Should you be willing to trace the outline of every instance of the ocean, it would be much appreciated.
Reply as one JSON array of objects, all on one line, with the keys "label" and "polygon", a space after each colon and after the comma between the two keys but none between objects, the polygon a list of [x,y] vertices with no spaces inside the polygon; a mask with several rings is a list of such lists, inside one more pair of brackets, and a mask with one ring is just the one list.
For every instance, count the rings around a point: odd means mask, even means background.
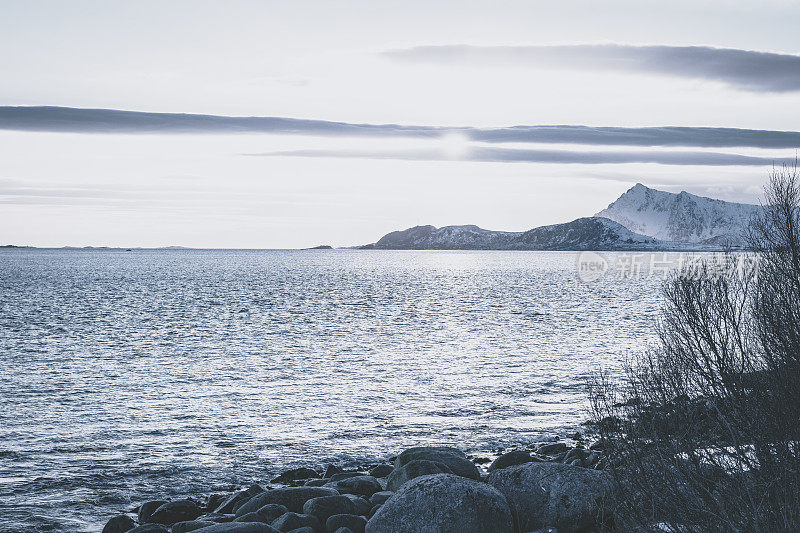
[{"label": "ocean", "polygon": [[[617,373],[623,361],[652,343],[661,300],[659,275],[619,276],[610,271],[593,282],[578,274],[578,252],[308,250],[304,251],[193,250],[5,249],[0,258],[0,531],[99,531],[108,518],[145,500],[199,494],[256,481],[264,483],[286,467],[354,464],[387,457],[415,444],[446,444],[477,452],[573,432],[589,417],[584,383],[600,367]],[[603,254],[613,264],[622,254]]]}]

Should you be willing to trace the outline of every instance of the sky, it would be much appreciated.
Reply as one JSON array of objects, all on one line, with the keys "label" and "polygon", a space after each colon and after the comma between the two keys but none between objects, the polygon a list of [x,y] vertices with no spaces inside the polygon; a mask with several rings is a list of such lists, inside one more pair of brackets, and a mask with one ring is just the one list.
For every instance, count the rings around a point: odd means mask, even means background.
[{"label": "sky", "polygon": [[[47,246],[180,246],[230,248],[296,248],[320,245],[349,246],[373,242],[389,231],[420,225],[476,224],[489,229],[520,231],[595,214],[637,182],[660,189],[756,204],[771,165],[795,158],[800,146],[800,61],[796,31],[800,3],[780,0],[570,1],[244,1],[0,1],[0,244]],[[223,117],[275,117],[241,120]]]}]

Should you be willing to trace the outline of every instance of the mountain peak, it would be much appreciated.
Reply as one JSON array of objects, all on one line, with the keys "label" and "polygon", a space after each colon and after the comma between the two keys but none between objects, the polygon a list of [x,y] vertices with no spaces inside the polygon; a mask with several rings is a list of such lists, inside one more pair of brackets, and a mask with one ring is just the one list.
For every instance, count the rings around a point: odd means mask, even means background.
[{"label": "mountain peak", "polygon": [[754,205],[734,203],[698,196],[684,191],[673,193],[650,188],[638,183],[596,215],[616,221],[631,231],[666,241],[694,243],[698,244],[727,242],[733,246],[743,246],[745,229],[751,218],[760,208]]}]

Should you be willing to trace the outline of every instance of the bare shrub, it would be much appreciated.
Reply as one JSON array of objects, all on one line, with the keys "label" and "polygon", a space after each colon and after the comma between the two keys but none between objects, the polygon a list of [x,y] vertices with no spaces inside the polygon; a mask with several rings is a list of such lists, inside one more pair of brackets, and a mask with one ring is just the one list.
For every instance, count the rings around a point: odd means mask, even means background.
[{"label": "bare shrub", "polygon": [[[800,532],[800,298],[800,176],[796,165],[776,169],[771,173],[762,214],[751,222],[749,239],[758,268],[732,268],[721,272],[707,261],[691,274],[677,272],[664,286],[665,305],[658,326],[658,345],[627,364],[626,378],[620,386],[600,373],[589,386],[595,420],[620,488],[615,527],[621,531],[728,532]],[[730,252],[725,257],[732,264],[742,264],[743,254]]]}]

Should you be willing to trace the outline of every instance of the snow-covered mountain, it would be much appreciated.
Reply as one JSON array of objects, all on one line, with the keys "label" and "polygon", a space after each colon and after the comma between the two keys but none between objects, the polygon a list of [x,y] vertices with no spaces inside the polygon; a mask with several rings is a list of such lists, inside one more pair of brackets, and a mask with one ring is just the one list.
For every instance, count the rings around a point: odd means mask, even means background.
[{"label": "snow-covered mountain", "polygon": [[638,183],[603,210],[594,216],[607,218],[619,223],[631,231],[665,241],[702,244],[714,246],[743,246],[745,242],[745,230],[750,220],[761,208],[755,205],[735,203],[693,195],[684,191],[678,194],[652,189]]},{"label": "snow-covered mountain", "polygon": [[401,231],[390,232],[374,244],[362,246],[361,249],[453,249],[496,250],[649,250],[663,248],[664,244],[653,238],[631,232],[620,224],[606,218],[596,217],[585,217],[567,223],[538,227],[525,232],[508,232],[487,230],[471,225],[436,228],[432,226],[418,226]]}]

